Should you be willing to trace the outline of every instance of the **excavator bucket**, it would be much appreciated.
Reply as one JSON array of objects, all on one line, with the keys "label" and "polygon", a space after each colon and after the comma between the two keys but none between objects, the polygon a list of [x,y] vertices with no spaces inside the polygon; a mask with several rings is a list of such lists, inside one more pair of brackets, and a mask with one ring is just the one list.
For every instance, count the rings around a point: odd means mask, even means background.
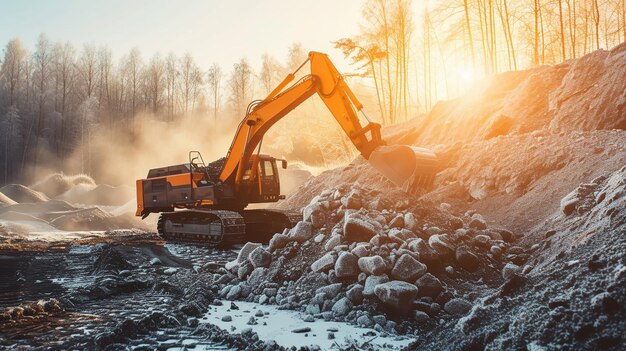
[{"label": "excavator bucket", "polygon": [[431,187],[437,171],[437,157],[434,152],[428,149],[404,145],[394,145],[390,146],[381,146],[375,149],[370,155],[369,160],[370,164],[386,177],[405,191],[410,193],[414,193],[421,189],[427,189]]}]

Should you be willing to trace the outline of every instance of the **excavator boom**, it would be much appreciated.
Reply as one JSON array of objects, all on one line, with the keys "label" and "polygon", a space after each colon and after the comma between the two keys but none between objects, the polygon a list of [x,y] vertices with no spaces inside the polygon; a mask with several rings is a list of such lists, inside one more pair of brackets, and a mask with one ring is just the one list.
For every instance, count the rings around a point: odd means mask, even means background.
[{"label": "excavator boom", "polygon": [[[251,106],[248,113],[239,125],[219,177],[223,183],[233,178],[236,187],[240,184],[250,159],[266,132],[278,121],[303,102],[315,94],[319,96],[354,145],[365,159],[372,157],[371,164],[390,180],[408,191],[431,184],[436,170],[436,156],[431,151],[404,145],[400,146],[385,147],[385,142],[381,139],[380,125],[369,120],[361,104],[325,53],[310,52],[307,60],[298,69],[310,62],[311,73],[287,89],[288,84],[293,80],[297,71],[288,75],[265,99]],[[368,122],[363,128],[360,122],[357,112],[362,112]]]}]

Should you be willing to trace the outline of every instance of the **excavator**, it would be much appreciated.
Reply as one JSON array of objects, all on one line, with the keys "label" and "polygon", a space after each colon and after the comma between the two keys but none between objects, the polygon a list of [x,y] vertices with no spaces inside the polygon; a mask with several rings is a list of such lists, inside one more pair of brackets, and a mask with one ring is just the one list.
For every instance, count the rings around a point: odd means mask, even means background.
[{"label": "excavator", "polygon": [[[265,99],[253,101],[248,107],[246,114],[238,126],[227,156],[206,165],[199,151],[190,151],[188,163],[152,169],[148,173],[147,178],[136,180],[137,206],[136,215],[145,219],[150,213],[161,213],[156,225],[159,235],[169,241],[180,241],[212,246],[227,246],[248,241],[267,241],[274,234],[294,226],[302,217],[301,212],[272,209],[245,209],[249,204],[278,202],[286,196],[281,195],[278,165],[287,169],[287,161],[260,153],[263,137],[274,124],[307,99],[317,94],[363,157],[386,177],[406,191],[430,187],[436,174],[437,156],[427,149],[403,145],[387,146],[381,135],[381,125],[370,120],[357,98],[326,54],[311,51],[306,61],[284,79]],[[298,71],[303,67],[310,62],[310,73],[289,86]],[[361,112],[367,122],[366,126],[361,125],[357,112]]]}]

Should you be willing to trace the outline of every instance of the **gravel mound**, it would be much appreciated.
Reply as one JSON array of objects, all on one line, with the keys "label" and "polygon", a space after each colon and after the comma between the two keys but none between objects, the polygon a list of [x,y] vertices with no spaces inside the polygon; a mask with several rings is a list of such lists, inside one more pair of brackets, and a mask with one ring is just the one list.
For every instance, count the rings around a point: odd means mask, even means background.
[{"label": "gravel mound", "polygon": [[77,208],[64,201],[56,200],[50,200],[50,201],[35,203],[20,203],[0,208],[0,213],[11,211],[20,213],[31,214],[37,217],[46,218],[52,218],[65,211],[73,211]]},{"label": "gravel mound", "polygon": [[[346,186],[341,188],[324,191],[304,208],[304,220],[291,229],[274,236],[267,251],[259,246],[248,255],[248,259],[228,265],[228,270],[214,278],[220,282],[220,297],[233,300],[237,299],[278,305],[282,308],[299,310],[313,318],[338,320],[374,326],[374,315],[384,315],[384,322],[377,323],[379,331],[387,333],[406,332],[413,329],[416,322],[435,323],[438,318],[457,319],[467,314],[478,296],[475,291],[487,287],[495,288],[505,281],[500,272],[506,264],[517,264],[523,267],[529,256],[515,245],[516,236],[505,230],[487,226],[478,214],[472,213],[457,217],[444,210],[406,194],[390,194],[358,186]],[[256,256],[262,251],[270,255],[260,263]],[[443,307],[454,298],[454,302],[448,311]],[[484,224],[475,226],[476,221]]]},{"label": "gravel mound", "polygon": [[40,192],[31,189],[23,185],[19,184],[9,184],[0,188],[0,192],[9,198],[16,202],[21,203],[31,203],[44,202],[49,200],[47,196]]},{"label": "gravel mound", "polygon": [[89,176],[84,174],[72,175],[67,175],[60,173],[55,173],[48,176],[42,180],[29,187],[32,189],[41,192],[51,198],[53,198],[69,190],[75,186],[81,184],[85,184],[95,186],[96,184],[94,180]]},{"label": "gravel mound", "polygon": [[17,203],[18,202],[16,202],[4,194],[5,193],[0,193],[0,207],[9,205],[13,205]]}]

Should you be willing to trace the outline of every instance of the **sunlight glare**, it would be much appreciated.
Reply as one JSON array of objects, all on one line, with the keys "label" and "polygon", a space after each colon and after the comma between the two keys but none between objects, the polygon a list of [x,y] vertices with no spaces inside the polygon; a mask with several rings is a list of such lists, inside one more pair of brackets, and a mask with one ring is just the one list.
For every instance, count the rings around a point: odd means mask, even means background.
[{"label": "sunlight glare", "polygon": [[474,79],[473,74],[469,69],[464,69],[459,72],[459,74],[462,80],[466,82],[470,82]]}]

